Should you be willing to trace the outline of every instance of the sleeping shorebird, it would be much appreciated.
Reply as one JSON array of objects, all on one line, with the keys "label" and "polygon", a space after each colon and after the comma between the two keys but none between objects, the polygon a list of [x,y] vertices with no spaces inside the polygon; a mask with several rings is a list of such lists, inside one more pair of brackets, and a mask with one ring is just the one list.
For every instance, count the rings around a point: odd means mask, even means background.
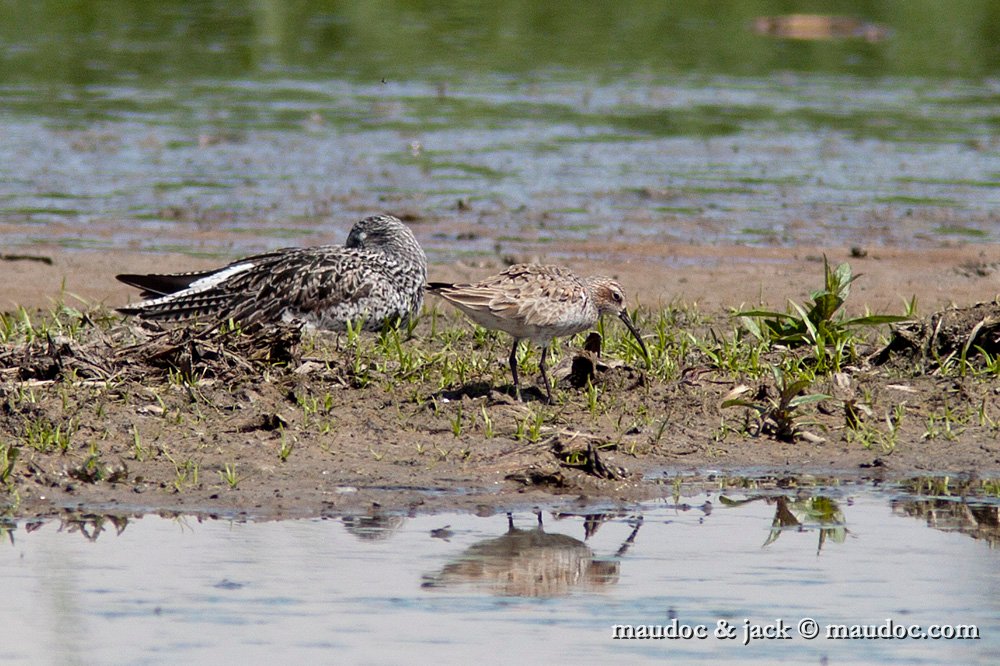
[{"label": "sleeping shorebird", "polygon": [[546,361],[549,344],[554,338],[576,334],[594,326],[603,314],[614,314],[621,319],[638,342],[646,359],[648,353],[637,329],[631,320],[622,288],[615,280],[601,276],[579,278],[568,270],[557,266],[517,264],[496,275],[474,284],[429,283],[427,289],[457,307],[478,324],[489,329],[505,331],[513,336],[514,342],[509,359],[517,399],[521,400],[517,367],[517,348],[522,339],[542,345],[540,368],[549,404],[553,403],[550,383],[546,371]]},{"label": "sleeping shorebird", "polygon": [[302,248],[286,248],[244,258],[217,269],[190,273],[141,275],[125,274],[116,276],[119,281],[142,289],[144,301],[117,309],[121,313],[151,320],[174,321],[205,319],[220,324],[231,320],[245,326],[277,322],[300,322],[308,327],[327,330],[344,330],[349,322],[359,323],[363,318],[365,330],[380,330],[386,323],[405,322],[422,307],[427,258],[411,231],[392,215],[366,217],[353,226],[344,246],[331,245]]}]

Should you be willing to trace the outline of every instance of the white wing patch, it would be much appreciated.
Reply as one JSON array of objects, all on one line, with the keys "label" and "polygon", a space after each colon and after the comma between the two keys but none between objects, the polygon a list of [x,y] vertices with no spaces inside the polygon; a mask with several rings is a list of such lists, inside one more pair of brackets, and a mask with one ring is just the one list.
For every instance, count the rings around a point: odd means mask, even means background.
[{"label": "white wing patch", "polygon": [[253,268],[256,264],[252,262],[248,262],[233,265],[193,282],[184,291],[184,293],[194,293],[209,289],[223,283],[228,279],[235,275]]},{"label": "white wing patch", "polygon": [[223,283],[233,276],[253,268],[257,265],[252,262],[246,262],[227,267],[217,272],[195,281],[183,290],[155,298],[141,301],[138,305],[144,309],[154,308],[165,304],[169,304],[185,297],[206,291]]}]

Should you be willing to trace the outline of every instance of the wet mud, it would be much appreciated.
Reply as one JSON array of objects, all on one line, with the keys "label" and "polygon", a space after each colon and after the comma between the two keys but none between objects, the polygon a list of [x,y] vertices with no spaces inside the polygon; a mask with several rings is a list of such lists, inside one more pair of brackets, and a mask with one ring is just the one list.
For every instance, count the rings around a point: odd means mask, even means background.
[{"label": "wet mud", "polygon": [[[1000,473],[1000,399],[996,392],[992,324],[1000,310],[995,302],[949,307],[868,332],[855,361],[840,372],[819,375],[807,391],[827,398],[798,408],[789,437],[760,426],[781,389],[769,374],[750,375],[728,369],[706,350],[736,336],[739,322],[721,307],[675,303],[638,309],[637,322],[652,347],[659,317],[668,311],[674,339],[700,341],[678,357],[672,370],[622,357],[609,328],[602,357],[584,349],[583,335],[555,348],[556,405],[543,404],[535,352],[525,358],[524,403],[513,399],[506,361],[509,339],[479,331],[444,306],[427,309],[413,330],[380,335],[311,335],[290,327],[212,334],[193,328],[153,330],[116,316],[103,305],[62,304],[41,312],[7,313],[7,340],[0,350],[0,422],[7,436],[3,465],[5,501],[15,515],[42,516],[97,507],[101,511],[164,510],[264,517],[332,515],[353,511],[488,510],[579,502],[632,502],[666,495],[679,482],[736,483],[748,476],[796,480],[871,479],[878,481],[943,476],[988,480]],[[858,311],[873,293],[907,284],[922,295],[934,293],[930,283],[986,280],[954,268],[936,276],[925,252],[892,265],[906,267],[884,284],[878,259],[852,260],[864,270],[850,308]],[[784,266],[803,271],[802,281],[782,280],[787,297],[802,301],[801,285],[817,282],[817,264],[787,250]],[[619,277],[643,304],[653,301],[651,283],[666,277],[622,266]],[[702,266],[672,274],[679,291],[710,290],[717,269]],[[744,264],[742,288],[764,290],[771,281],[756,264]],[[430,273],[452,277],[486,273],[482,266],[435,265]],[[735,390],[764,409],[725,405]],[[714,297],[737,305],[739,296],[715,290]],[[19,315],[33,319],[31,336],[17,323]],[[777,365],[788,351],[776,351],[762,363]]]}]

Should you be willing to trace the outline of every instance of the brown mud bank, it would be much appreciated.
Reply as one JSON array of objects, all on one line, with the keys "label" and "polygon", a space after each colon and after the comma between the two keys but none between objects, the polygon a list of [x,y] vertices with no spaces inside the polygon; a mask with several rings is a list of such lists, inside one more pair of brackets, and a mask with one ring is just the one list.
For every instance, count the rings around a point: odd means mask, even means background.
[{"label": "brown mud bank", "polygon": [[[921,312],[929,313],[952,304],[963,305],[990,300],[1000,292],[1000,246],[981,244],[960,244],[936,248],[795,246],[790,248],[620,241],[576,242],[567,245],[567,256],[548,256],[551,247],[522,245],[517,255],[492,258],[479,258],[448,264],[431,264],[429,279],[465,281],[485,276],[490,270],[521,261],[542,261],[567,265],[579,274],[594,273],[609,274],[621,280],[633,299],[649,307],[678,302],[698,305],[707,312],[719,312],[745,304],[767,303],[780,308],[788,298],[803,299],[814,286],[825,255],[833,265],[847,260],[864,278],[856,282],[850,307],[880,311],[897,311],[902,301],[917,295]],[[186,271],[218,266],[223,260],[178,254],[72,251],[41,246],[30,254],[4,255],[15,260],[0,258],[0,312],[16,307],[47,308],[65,292],[111,308],[136,299],[136,291],[114,280],[115,273]]]},{"label": "brown mud bank", "polygon": [[[992,478],[1000,474],[1000,409],[996,288],[997,247],[967,246],[928,251],[876,250],[851,258],[845,249],[628,248],[628,262],[573,261],[574,270],[615,274],[643,305],[636,318],[652,354],[649,363],[635,356],[617,322],[605,322],[602,358],[583,355],[580,339],[563,341],[553,353],[556,405],[542,404],[537,388],[528,388],[523,404],[509,397],[508,338],[476,328],[433,299],[413,329],[377,335],[308,336],[292,328],[206,336],[193,329],[151,331],[123,321],[105,307],[126,302],[130,295],[109,279],[116,271],[197,268],[190,259],[123,255],[55,254],[51,264],[28,260],[0,262],[10,302],[3,320],[0,354],[0,481],[10,516],[43,516],[78,509],[102,513],[169,510],[269,517],[451,508],[486,511],[536,504],[635,501],[672,494],[682,480],[743,484],[742,477],[769,477],[776,483],[961,475],[968,489],[994,491]],[[823,254],[834,264],[847,259],[858,274],[844,311],[902,314],[907,300],[918,297],[912,322],[853,330],[833,364],[826,349],[758,340],[728,309],[760,305],[784,312],[787,297],[802,305],[823,282]],[[496,267],[484,261],[482,265],[431,266],[433,279],[477,278]],[[530,351],[522,363],[524,387],[537,380],[538,350]],[[81,305],[70,294],[105,305]]]}]

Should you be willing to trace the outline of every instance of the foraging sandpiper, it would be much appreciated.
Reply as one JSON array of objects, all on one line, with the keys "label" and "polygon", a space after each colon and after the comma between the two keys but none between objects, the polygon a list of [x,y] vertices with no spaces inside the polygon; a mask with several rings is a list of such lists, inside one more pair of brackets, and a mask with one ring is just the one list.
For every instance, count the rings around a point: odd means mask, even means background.
[{"label": "foraging sandpiper", "polygon": [[365,330],[379,330],[387,323],[404,323],[421,308],[426,277],[426,256],[411,231],[394,216],[382,215],[365,218],[354,225],[344,246],[332,245],[298,248],[286,248],[244,258],[217,269],[189,273],[140,275],[128,274],[116,275],[118,280],[141,289],[144,301],[117,309],[121,313],[151,320],[172,321],[207,319],[218,325],[228,321],[250,326],[281,321],[299,323],[317,329],[344,330],[349,322],[364,322]]},{"label": "foraging sandpiper", "polygon": [[648,353],[639,332],[629,316],[624,291],[616,281],[602,276],[578,277],[565,268],[547,265],[517,264],[496,275],[474,284],[429,283],[427,289],[457,307],[478,324],[486,328],[505,331],[513,336],[514,342],[509,359],[517,399],[521,400],[517,364],[517,348],[522,339],[542,345],[540,368],[549,404],[553,402],[550,382],[545,368],[549,344],[554,338],[572,335],[592,328],[603,314],[614,314],[621,319],[635,338],[647,360]]}]

